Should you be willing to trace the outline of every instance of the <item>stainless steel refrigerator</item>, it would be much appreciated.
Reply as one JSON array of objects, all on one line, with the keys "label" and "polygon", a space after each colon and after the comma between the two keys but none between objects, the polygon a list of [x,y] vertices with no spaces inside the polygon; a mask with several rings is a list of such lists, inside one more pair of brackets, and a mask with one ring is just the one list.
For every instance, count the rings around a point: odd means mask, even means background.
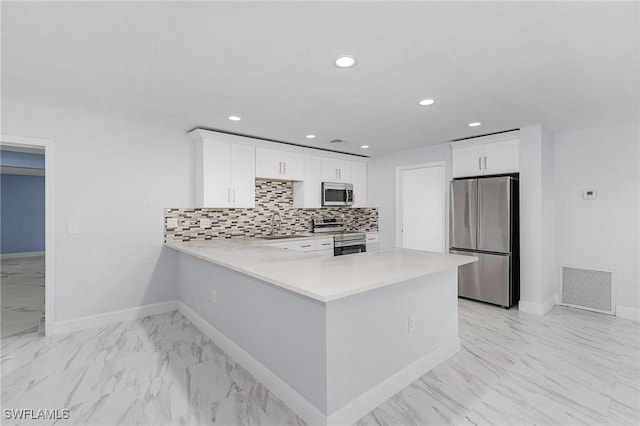
[{"label": "stainless steel refrigerator", "polygon": [[496,177],[461,179],[452,180],[450,186],[450,253],[464,255],[477,256],[480,261],[458,267],[458,286],[459,296],[503,306],[509,308],[519,301],[519,241],[518,178],[511,176]]}]

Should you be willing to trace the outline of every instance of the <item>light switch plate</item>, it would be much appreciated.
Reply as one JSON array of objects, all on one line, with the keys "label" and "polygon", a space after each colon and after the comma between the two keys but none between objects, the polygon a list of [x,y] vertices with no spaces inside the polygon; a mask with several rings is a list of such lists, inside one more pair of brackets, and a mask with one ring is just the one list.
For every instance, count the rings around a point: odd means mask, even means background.
[{"label": "light switch plate", "polygon": [[597,191],[590,189],[583,191],[583,199],[588,200],[593,200],[597,199]]},{"label": "light switch plate", "polygon": [[170,228],[176,228],[178,225],[178,219],[176,218],[168,218],[167,221],[167,227]]},{"label": "light switch plate", "polygon": [[206,218],[201,218],[200,221],[200,228],[202,229],[210,227],[211,223],[211,220]]}]

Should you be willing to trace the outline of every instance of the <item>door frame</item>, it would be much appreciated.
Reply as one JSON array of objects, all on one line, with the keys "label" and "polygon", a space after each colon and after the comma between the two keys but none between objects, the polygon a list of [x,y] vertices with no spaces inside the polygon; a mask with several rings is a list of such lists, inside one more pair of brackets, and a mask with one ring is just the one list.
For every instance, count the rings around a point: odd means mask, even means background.
[{"label": "door frame", "polygon": [[28,148],[36,148],[43,149],[45,154],[45,261],[45,335],[48,336],[52,335],[54,319],[54,273],[54,220],[53,197],[53,144],[52,140],[1,134],[0,137],[0,145]]},{"label": "door frame", "polygon": [[443,234],[442,249],[443,253],[447,253],[447,209],[446,200],[447,192],[446,161],[437,161],[435,162],[424,163],[400,166],[396,167],[396,209],[395,246],[399,248],[402,247],[403,210],[403,206],[402,191],[403,187],[402,180],[402,173],[405,171],[417,169],[442,167],[443,181],[442,202],[444,207],[443,210],[443,222],[445,229]]}]

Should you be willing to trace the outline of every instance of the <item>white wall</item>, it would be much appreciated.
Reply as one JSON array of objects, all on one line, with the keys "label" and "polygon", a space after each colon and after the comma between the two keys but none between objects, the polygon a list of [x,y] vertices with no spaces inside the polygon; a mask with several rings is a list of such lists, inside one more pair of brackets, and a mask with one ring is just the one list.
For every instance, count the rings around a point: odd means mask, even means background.
[{"label": "white wall", "polygon": [[554,187],[554,139],[552,134],[541,125],[520,128],[520,252],[520,287],[521,293],[519,307],[520,311],[543,315],[555,305],[555,293],[558,279],[556,257]]},{"label": "white wall", "polygon": [[[555,133],[555,157],[557,220],[557,264],[579,267],[614,271],[618,315],[634,317],[640,320],[640,275],[638,269],[640,257],[639,239],[640,215],[639,202],[640,182],[638,158],[640,141],[639,122],[622,125],[575,131]],[[589,201],[582,199],[584,189],[595,189],[598,194],[597,200]]]},{"label": "white wall", "polygon": [[[395,247],[396,238],[395,234],[396,208],[396,170],[397,166],[403,166],[441,161],[445,162],[446,207],[448,213],[449,197],[448,183],[451,179],[451,148],[449,142],[395,153],[370,157],[368,164],[368,204],[372,207],[379,207],[379,225],[380,249]],[[448,214],[446,220],[446,240],[448,245]]]},{"label": "white wall", "polygon": [[[102,118],[59,110],[41,108],[2,102],[2,134],[51,139],[53,143],[54,214],[55,218],[54,301],[54,322],[116,310],[176,299],[177,289],[174,251],[163,248],[163,208],[182,207],[193,205],[192,142],[186,133],[173,129]],[[67,233],[67,222],[78,222],[80,234],[72,235]]]}]

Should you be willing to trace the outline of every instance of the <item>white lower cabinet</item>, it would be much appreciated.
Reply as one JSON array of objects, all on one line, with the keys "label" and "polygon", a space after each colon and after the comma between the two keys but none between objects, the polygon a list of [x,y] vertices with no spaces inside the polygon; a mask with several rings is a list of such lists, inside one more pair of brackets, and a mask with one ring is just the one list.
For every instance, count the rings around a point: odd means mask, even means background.
[{"label": "white lower cabinet", "polygon": [[367,233],[366,236],[366,250],[367,252],[380,250],[379,249],[379,234],[377,233]]},{"label": "white lower cabinet", "polygon": [[329,256],[333,256],[333,238],[308,238],[303,240],[291,241],[284,241],[266,244],[266,245],[279,248],[318,254]]},{"label": "white lower cabinet", "polygon": [[332,237],[328,238],[324,238],[316,240],[317,253],[328,256],[334,256],[334,241]]}]

